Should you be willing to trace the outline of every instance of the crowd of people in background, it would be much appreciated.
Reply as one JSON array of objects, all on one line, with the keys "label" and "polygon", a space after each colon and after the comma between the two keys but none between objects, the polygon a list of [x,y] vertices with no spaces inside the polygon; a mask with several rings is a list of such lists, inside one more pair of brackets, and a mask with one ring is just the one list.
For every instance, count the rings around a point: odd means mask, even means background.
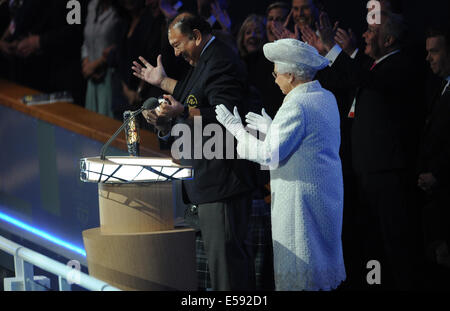
[{"label": "crowd of people in background", "polygon": [[[450,289],[450,106],[450,25],[431,25],[420,45],[409,41],[407,24],[398,1],[381,0],[380,23],[369,24],[361,39],[352,30],[342,28],[339,20],[331,21],[325,6],[318,0],[295,0],[270,3],[263,15],[251,14],[238,26],[227,10],[230,1],[218,0],[178,1],[174,0],[99,0],[81,1],[83,24],[67,25],[65,1],[12,0],[0,2],[0,77],[45,92],[70,91],[76,103],[92,111],[120,120],[125,110],[137,110],[148,97],[162,97],[164,91],[135,77],[131,68],[141,55],[154,67],[160,60],[168,77],[181,81],[189,71],[189,63],[175,54],[168,37],[169,23],[181,12],[189,11],[206,19],[211,26],[213,36],[238,55],[250,90],[247,100],[262,108],[273,119],[282,104],[284,95],[274,81],[274,64],[264,57],[263,44],[287,38],[300,40],[315,48],[330,64],[315,76],[323,88],[333,93],[336,98],[340,116],[340,152],[344,185],[344,208],[342,232],[343,253],[347,278],[340,289],[397,289],[401,290],[428,289]],[[274,290],[270,218],[270,192],[267,172],[258,172],[258,188],[253,195],[255,232],[252,242],[256,253],[255,267],[259,289]],[[366,277],[369,271],[366,264],[375,259],[381,264],[382,282],[376,285],[369,284]],[[152,129],[145,121],[140,126]],[[207,281],[201,288],[209,288]]]}]

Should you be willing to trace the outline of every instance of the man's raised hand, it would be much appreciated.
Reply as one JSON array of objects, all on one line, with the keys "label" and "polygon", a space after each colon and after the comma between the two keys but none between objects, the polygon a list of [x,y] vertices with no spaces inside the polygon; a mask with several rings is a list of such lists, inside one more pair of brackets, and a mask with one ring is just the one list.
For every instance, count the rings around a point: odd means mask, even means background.
[{"label": "man's raised hand", "polygon": [[162,64],[162,57],[160,54],[157,58],[157,66],[155,67],[150,64],[147,60],[140,56],[139,59],[143,65],[142,65],[136,61],[133,61],[132,71],[133,69],[133,75],[146,82],[150,84],[155,86],[160,87],[162,82],[167,76],[165,72],[164,68]]}]

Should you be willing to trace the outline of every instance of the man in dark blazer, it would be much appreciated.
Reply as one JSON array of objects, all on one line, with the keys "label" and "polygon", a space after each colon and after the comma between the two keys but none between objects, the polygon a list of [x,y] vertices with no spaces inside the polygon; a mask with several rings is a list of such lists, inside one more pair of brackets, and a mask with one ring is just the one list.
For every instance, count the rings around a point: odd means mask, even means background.
[{"label": "man in dark blazer", "polygon": [[366,250],[366,261],[375,259],[380,262],[382,270],[382,288],[410,289],[413,284],[412,276],[415,266],[412,261],[416,253],[414,246],[413,222],[416,218],[416,210],[412,207],[411,197],[414,186],[413,171],[420,125],[421,101],[419,100],[421,87],[417,72],[421,65],[412,63],[410,55],[401,49],[406,28],[400,15],[381,10],[381,24],[369,24],[368,29],[363,36],[366,42],[365,57],[359,56],[353,60],[336,46],[331,49],[327,56],[331,63],[332,72],[344,87],[353,87],[355,94],[352,106],[347,113],[353,120],[351,132],[352,167],[356,177],[356,192],[359,202],[359,220],[363,225]]},{"label": "man in dark blazer", "polygon": [[209,25],[203,18],[185,13],[176,17],[169,26],[169,41],[177,56],[182,56],[192,67],[184,79],[177,81],[166,76],[159,55],[156,68],[140,57],[144,67],[135,61],[133,68],[136,76],[162,89],[171,95],[164,95],[170,104],[162,105],[159,112],[145,112],[144,117],[158,128],[160,137],[167,137],[174,123],[161,123],[161,117],[172,118],[178,124],[188,125],[191,130],[190,144],[191,152],[181,157],[181,164],[193,166],[194,170],[194,179],[182,183],[186,203],[198,205],[199,223],[205,245],[213,290],[253,290],[255,285],[254,265],[252,256],[244,241],[248,236],[251,207],[251,193],[254,189],[251,165],[247,161],[232,159],[207,159],[204,154],[195,156],[196,150],[201,152],[209,136],[195,133],[216,122],[214,106],[223,104],[232,110],[236,105],[241,113],[245,113],[246,75],[237,55],[228,47],[213,36]]},{"label": "man in dark blazer", "polygon": [[450,269],[449,243],[450,239],[450,121],[450,29],[436,28],[429,29],[426,42],[427,58],[434,76],[428,91],[427,97],[428,111],[426,122],[422,132],[418,161],[418,170],[417,185],[421,190],[423,201],[423,208],[422,212],[425,252],[429,268],[428,275],[434,275],[433,283],[447,284],[450,271],[434,266],[437,264]]}]

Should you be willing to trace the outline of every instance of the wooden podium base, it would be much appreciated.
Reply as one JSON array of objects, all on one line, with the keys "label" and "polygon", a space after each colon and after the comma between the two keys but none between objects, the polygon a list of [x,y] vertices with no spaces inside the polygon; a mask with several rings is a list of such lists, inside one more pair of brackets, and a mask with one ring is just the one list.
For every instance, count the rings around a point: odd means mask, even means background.
[{"label": "wooden podium base", "polygon": [[100,223],[102,233],[130,233],[171,230],[174,228],[174,220],[172,186],[172,182],[160,182],[162,183],[108,184],[98,184],[99,196],[99,201]]},{"label": "wooden podium base", "polygon": [[195,231],[191,229],[172,230],[142,233],[126,233],[106,234],[101,232],[100,227],[83,231],[83,239],[87,255],[89,274],[110,284],[124,290],[162,291],[175,290],[197,290],[197,281],[195,255]]},{"label": "wooden podium base", "polygon": [[174,229],[173,195],[171,182],[159,182],[155,183],[134,183],[98,184],[99,200],[100,227],[83,231],[83,237],[87,258],[89,274],[112,285],[124,290],[165,291],[172,290],[197,290],[197,282],[195,242],[195,230],[190,228],[182,229]]}]

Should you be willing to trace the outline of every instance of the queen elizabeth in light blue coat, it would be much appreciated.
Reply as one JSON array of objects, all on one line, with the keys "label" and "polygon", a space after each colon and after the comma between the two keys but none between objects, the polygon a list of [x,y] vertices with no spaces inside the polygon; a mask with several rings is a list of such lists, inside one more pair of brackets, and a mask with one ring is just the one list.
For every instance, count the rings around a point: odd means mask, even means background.
[{"label": "queen elizabeth in light blue coat", "polygon": [[294,39],[283,39],[264,45],[264,55],[275,64],[274,71],[275,81],[286,96],[281,107],[272,121],[262,110],[262,115],[251,113],[246,116],[248,126],[265,134],[265,138],[259,139],[245,130],[236,108],[233,115],[223,106],[216,106],[217,119],[238,141],[237,150],[240,157],[254,161],[270,168],[272,199],[272,207],[271,211],[275,282],[277,290],[330,290],[336,288],[346,277],[343,259],[341,236],[343,208],[343,183],[341,161],[339,156],[340,138],[340,121],[336,99],[332,93],[322,88],[319,81],[312,81],[317,71],[327,66],[328,61],[319,55],[313,47]]}]

